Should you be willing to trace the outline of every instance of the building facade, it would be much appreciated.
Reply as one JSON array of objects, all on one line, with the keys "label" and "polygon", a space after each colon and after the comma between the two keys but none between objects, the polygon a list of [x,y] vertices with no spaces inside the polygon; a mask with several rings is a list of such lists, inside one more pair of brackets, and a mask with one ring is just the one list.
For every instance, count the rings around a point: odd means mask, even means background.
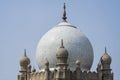
[{"label": "building facade", "polygon": [[[54,62],[49,62],[49,57],[43,56],[37,58],[38,62],[38,66],[42,64],[42,68],[40,68],[40,71],[36,71],[36,69],[35,68],[31,69],[30,59],[28,58],[26,54],[26,50],[25,49],[23,57],[21,57],[20,62],[20,68],[18,76],[18,80],[113,80],[113,73],[110,71],[112,70],[110,66],[111,64],[112,59],[111,58],[108,54],[105,47],[105,51],[102,57],[101,57],[96,69],[96,71],[90,71],[90,69],[92,62],[93,58],[92,49],[90,44],[88,44],[89,42],[83,34],[81,37],[80,35],[80,39],[83,42],[79,42],[78,40],[78,44],[75,44],[70,45],[70,43],[74,43],[75,40],[76,42],[76,38],[72,37],[72,39],[65,40],[65,38],[64,37],[60,37],[59,44],[58,43],[59,48],[58,49],[57,48],[55,53],[51,53],[52,48],[51,47],[49,51],[46,46],[46,50],[48,50],[49,54],[46,55],[48,56],[50,56],[50,59],[56,58],[55,59],[57,60]],[[76,27],[69,25],[66,20],[67,19],[66,14],[66,9],[64,4],[63,22],[59,25],[62,29],[66,29],[63,27],[72,28],[72,32],[75,28],[76,30]],[[70,59],[70,60],[74,60],[70,58],[74,58],[75,59],[74,62],[76,64],[72,65],[72,69],[71,66],[71,61],[67,61]],[[42,61],[40,62],[38,59],[42,57],[47,57]],[[52,57],[49,55],[52,55],[53,54],[55,54],[55,57],[54,55]],[[70,40],[69,44],[65,44]],[[53,44],[51,45],[54,47],[56,47]],[[87,57],[85,58],[81,58],[85,56]],[[80,34],[81,35],[83,33],[79,33],[78,35]],[[76,37],[79,37],[79,36],[77,36],[75,33]],[[76,56],[81,56],[77,58]],[[79,50],[77,51],[76,48],[77,48]],[[76,52],[77,55],[74,55]],[[78,48],[79,46],[80,44],[80,48]],[[90,52],[91,50],[91,54],[89,54]],[[70,36],[69,34],[67,37]],[[91,57],[87,56],[90,55]],[[56,38],[55,41],[57,41]],[[44,45],[43,43],[42,47]],[[49,65],[52,64],[52,66]],[[57,35],[60,36],[62,35]],[[49,46],[48,44],[47,46]],[[77,45],[77,47],[75,46]],[[66,31],[67,33],[67,30]]]}]

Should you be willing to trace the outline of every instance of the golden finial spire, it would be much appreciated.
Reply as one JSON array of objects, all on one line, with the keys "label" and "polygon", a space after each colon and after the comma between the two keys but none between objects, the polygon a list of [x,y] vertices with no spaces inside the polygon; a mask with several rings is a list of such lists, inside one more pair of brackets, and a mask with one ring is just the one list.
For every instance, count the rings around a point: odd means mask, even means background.
[{"label": "golden finial spire", "polygon": [[64,2],[64,7],[63,8],[64,10],[62,20],[63,18],[63,22],[67,22],[66,19],[67,19],[66,14],[66,6]]}]

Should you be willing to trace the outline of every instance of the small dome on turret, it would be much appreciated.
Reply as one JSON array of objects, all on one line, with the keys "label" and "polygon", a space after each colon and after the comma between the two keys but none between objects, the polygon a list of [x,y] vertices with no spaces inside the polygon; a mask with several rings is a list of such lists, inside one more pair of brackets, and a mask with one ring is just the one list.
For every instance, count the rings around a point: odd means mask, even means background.
[{"label": "small dome on turret", "polygon": [[111,64],[111,57],[107,54],[106,47],[105,49],[105,53],[104,54],[101,58],[101,63],[104,64]]},{"label": "small dome on turret", "polygon": [[68,51],[64,48],[63,44],[63,40],[61,40],[61,46],[57,51],[56,56],[59,57],[68,57]]},{"label": "small dome on turret", "polygon": [[27,56],[26,54],[26,50],[24,50],[24,55],[25,56],[21,57],[20,62],[20,66],[28,66],[26,65],[30,64],[30,60]]}]

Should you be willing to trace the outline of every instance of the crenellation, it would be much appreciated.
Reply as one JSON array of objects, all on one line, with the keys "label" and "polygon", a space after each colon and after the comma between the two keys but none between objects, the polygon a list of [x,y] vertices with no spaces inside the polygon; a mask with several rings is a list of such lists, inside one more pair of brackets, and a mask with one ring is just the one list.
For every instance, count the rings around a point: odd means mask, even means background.
[{"label": "crenellation", "polygon": [[[79,59],[78,61],[77,59],[76,64],[77,65],[75,70],[73,71],[72,69],[71,71],[69,67],[68,69],[67,56],[68,58],[68,53],[65,48],[65,51],[64,48],[65,47],[60,47],[60,49],[57,56],[57,60],[58,58],[59,60],[56,64],[58,65],[53,69],[49,68],[49,65],[48,60],[45,64],[45,68],[40,70],[40,72],[36,72],[36,70],[34,67],[32,71],[31,70],[30,60],[25,54],[25,58],[23,61],[21,57],[21,64],[23,64],[25,59],[26,63],[27,63],[28,60],[29,62],[29,64],[21,65],[22,68],[20,68],[21,70],[19,72],[18,76],[18,80],[27,80],[25,79],[30,80],[113,80],[113,73],[110,68],[110,60],[108,65],[107,60],[108,59],[110,58],[105,52],[105,56],[108,56],[108,57],[109,58],[105,59],[104,58],[104,54],[101,59],[104,59],[99,62],[99,63],[96,69],[97,71],[98,72],[94,71],[86,70],[81,70],[80,63]],[[60,51],[61,49],[63,51]],[[63,43],[62,45],[63,46]],[[60,55],[59,53],[60,52]],[[26,67],[27,66],[29,67]]]}]

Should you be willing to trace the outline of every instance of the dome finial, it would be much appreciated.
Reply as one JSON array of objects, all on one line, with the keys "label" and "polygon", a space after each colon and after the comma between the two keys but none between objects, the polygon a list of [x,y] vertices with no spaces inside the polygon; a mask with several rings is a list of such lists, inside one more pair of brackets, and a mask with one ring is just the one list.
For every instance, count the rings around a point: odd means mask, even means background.
[{"label": "dome finial", "polygon": [[63,22],[67,22],[66,19],[67,19],[66,14],[66,6],[64,2],[64,7],[63,8],[64,10],[62,20],[63,18]]},{"label": "dome finial", "polygon": [[49,66],[49,62],[47,58],[45,60],[45,65],[48,66]]},{"label": "dome finial", "polygon": [[63,39],[61,39],[61,48],[64,48],[63,41]]},{"label": "dome finial", "polygon": [[107,53],[107,50],[105,46],[105,53]]},{"label": "dome finial", "polygon": [[24,49],[24,56],[26,56],[26,49]]}]

